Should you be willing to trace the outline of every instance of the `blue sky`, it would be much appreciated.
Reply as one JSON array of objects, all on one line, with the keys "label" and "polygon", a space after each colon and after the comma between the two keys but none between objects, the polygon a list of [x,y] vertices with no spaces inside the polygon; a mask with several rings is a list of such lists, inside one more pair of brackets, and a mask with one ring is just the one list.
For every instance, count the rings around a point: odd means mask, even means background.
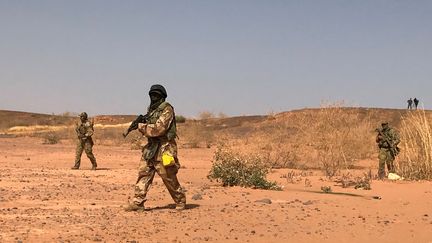
[{"label": "blue sky", "polygon": [[418,97],[428,110],[432,101],[432,1],[331,1],[287,1],[222,0],[170,1],[111,1],[107,0],[75,1],[12,1],[0,0],[0,109],[53,113],[88,111],[90,115],[103,114],[135,114],[144,112],[149,103],[148,90],[153,83],[161,83],[168,90],[168,100],[176,107],[176,113],[192,117],[203,111],[226,114],[230,116],[265,114],[309,107],[319,107],[322,100],[344,101],[348,104],[365,107],[405,108],[408,97]]}]

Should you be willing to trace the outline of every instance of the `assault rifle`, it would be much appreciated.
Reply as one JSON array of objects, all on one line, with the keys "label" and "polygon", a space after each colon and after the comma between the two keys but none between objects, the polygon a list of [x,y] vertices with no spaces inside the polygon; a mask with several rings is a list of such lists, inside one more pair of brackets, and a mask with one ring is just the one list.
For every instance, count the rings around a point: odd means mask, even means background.
[{"label": "assault rifle", "polygon": [[390,141],[389,137],[384,134],[382,129],[377,128],[375,131],[378,132],[382,139],[387,143],[389,147],[388,148],[391,154],[395,157],[399,154],[400,150],[400,148],[396,145],[398,144],[392,144],[394,143]]},{"label": "assault rifle", "polygon": [[122,134],[125,139],[129,133],[134,130],[138,129],[138,124],[141,123],[146,123],[148,118],[148,115],[141,115],[141,114],[133,121],[132,122],[128,129]]}]

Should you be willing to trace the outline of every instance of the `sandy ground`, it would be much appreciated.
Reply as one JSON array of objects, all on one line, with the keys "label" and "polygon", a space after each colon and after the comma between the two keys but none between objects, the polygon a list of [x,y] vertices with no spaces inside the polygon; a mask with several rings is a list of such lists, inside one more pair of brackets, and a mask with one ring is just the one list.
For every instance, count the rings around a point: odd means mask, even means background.
[{"label": "sandy ground", "polygon": [[[161,180],[157,175],[150,193],[145,212],[124,212],[122,207],[133,194],[133,186],[136,179],[140,151],[123,147],[95,145],[94,151],[99,165],[98,171],[91,171],[88,159],[83,155],[81,170],[76,171],[68,169],[73,165],[74,145],[66,142],[54,145],[44,145],[41,140],[34,138],[0,138],[0,242],[232,242],[432,242],[432,182],[373,181],[371,190],[356,190],[352,188],[343,188],[314,172],[306,178],[311,181],[311,187],[305,187],[304,177],[297,184],[289,183],[283,176],[288,170],[275,170],[268,176],[272,180],[276,180],[284,187],[283,191],[264,191],[237,187],[225,188],[214,182],[210,182],[206,177],[211,165],[213,149],[180,149],[180,159],[183,167],[179,173],[179,180],[187,191],[188,208],[180,213],[172,209],[173,203]],[[331,186],[334,193],[330,194],[321,193],[321,186]],[[377,195],[382,199],[373,199]]]}]

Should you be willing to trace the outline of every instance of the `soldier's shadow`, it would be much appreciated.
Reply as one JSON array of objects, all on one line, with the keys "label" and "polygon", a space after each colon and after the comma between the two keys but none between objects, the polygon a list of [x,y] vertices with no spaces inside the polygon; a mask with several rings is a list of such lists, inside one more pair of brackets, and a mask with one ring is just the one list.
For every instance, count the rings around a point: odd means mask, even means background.
[{"label": "soldier's shadow", "polygon": [[[165,210],[170,209],[175,209],[176,205],[174,204],[167,204],[169,205],[161,206],[157,206],[152,208],[148,208],[146,207],[145,211]],[[200,205],[198,204],[186,204],[185,210],[186,210],[194,209],[200,207]]]},{"label": "soldier's shadow", "polygon": [[113,169],[105,167],[99,168],[99,167],[95,169],[97,170],[111,170]]}]

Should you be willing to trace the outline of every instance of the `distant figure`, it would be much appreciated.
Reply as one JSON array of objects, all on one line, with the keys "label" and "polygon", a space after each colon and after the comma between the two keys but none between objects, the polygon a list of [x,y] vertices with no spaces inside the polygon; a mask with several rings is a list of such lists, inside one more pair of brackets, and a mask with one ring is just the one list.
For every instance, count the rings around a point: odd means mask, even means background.
[{"label": "distant figure", "polygon": [[77,170],[80,166],[82,152],[84,150],[87,156],[90,160],[92,164],[92,170],[96,170],[97,166],[96,159],[92,151],[93,144],[92,136],[94,132],[93,126],[93,122],[88,120],[88,116],[86,112],[83,112],[79,115],[80,119],[76,125],[75,132],[76,130],[78,140],[77,141],[76,153],[75,164],[71,169]]},{"label": "distant figure", "polygon": [[413,101],[411,97],[408,101],[407,99],[408,107],[408,109],[411,110],[412,108]]},{"label": "distant figure", "polygon": [[156,84],[149,89],[150,105],[147,111],[145,122],[139,123],[138,130],[147,138],[148,142],[144,147],[142,151],[142,156],[140,161],[137,181],[135,185],[135,194],[132,200],[123,208],[127,211],[142,211],[145,209],[144,204],[147,199],[147,194],[154,179],[156,173],[160,176],[176,205],[175,210],[181,210],[185,209],[186,203],[186,196],[178,180],[177,175],[180,165],[177,156],[177,145],[175,140],[177,135],[175,115],[173,106],[166,101],[167,95],[165,88],[162,85]]},{"label": "distant figure", "polygon": [[418,106],[419,100],[417,98],[414,98],[414,104],[416,111]]},{"label": "distant figure", "polygon": [[377,128],[376,130],[378,133],[376,139],[379,149],[379,164],[378,175],[379,179],[383,179],[385,176],[385,165],[387,165],[388,173],[395,173],[394,162],[395,158],[399,153],[400,149],[398,147],[400,140],[398,132],[389,126],[387,121],[381,124],[381,129]]}]

